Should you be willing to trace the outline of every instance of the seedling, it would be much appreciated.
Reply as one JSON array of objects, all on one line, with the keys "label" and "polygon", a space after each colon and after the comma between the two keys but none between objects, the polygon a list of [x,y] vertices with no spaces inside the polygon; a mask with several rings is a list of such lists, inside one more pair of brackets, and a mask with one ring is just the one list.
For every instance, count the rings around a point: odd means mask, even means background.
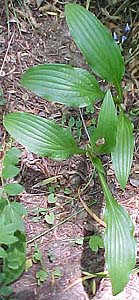
[{"label": "seedling", "polygon": [[54,193],[52,193],[48,195],[48,203],[51,204],[55,204],[57,200],[57,198]]},{"label": "seedling", "polygon": [[[4,119],[4,125],[8,132],[20,143],[33,152],[41,156],[46,156],[52,159],[66,159],[73,155],[80,154],[88,157],[98,174],[103,191],[106,203],[104,218],[106,226],[104,237],[104,241],[106,264],[112,285],[113,295],[120,293],[124,288],[128,282],[130,274],[135,265],[136,257],[136,244],[133,232],[134,228],[133,224],[126,210],[116,201],[111,192],[105,179],[106,175],[101,160],[101,155],[111,154],[112,162],[116,177],[123,190],[126,187],[132,163],[134,147],[133,125],[124,110],[122,105],[123,97],[123,92],[121,82],[125,71],[124,62],[119,47],[115,42],[109,31],[105,28],[97,18],[84,8],[76,4],[67,4],[65,7],[65,13],[67,22],[71,35],[95,74],[115,87],[115,92],[113,96],[110,89],[106,91],[101,89],[94,75],[83,69],[63,64],[46,64],[33,67],[27,70],[22,77],[21,81],[24,86],[38,95],[48,100],[58,102],[67,106],[80,108],[93,106],[97,101],[102,101],[101,107],[98,118],[97,125],[93,130],[88,133],[85,127],[89,143],[83,147],[78,144],[68,128],[63,128],[52,121],[27,113],[10,113]],[[51,224],[54,219],[53,215],[49,216],[49,223],[51,218]]]},{"label": "seedling", "polygon": [[61,278],[63,275],[59,267],[56,267],[54,271],[53,270],[52,275],[56,278]]},{"label": "seedling", "polygon": [[39,249],[38,245],[36,243],[34,250],[34,252],[32,256],[32,260],[34,263],[38,263],[38,262],[42,263],[42,258],[43,256],[40,250]]},{"label": "seedling", "polygon": [[39,285],[47,279],[48,275],[47,271],[46,271],[43,269],[42,269],[37,272],[36,273],[37,284]]},{"label": "seedling", "polygon": [[91,250],[97,252],[99,248],[104,248],[104,242],[102,237],[101,236],[93,235],[95,236],[91,236],[89,240],[89,245]]},{"label": "seedling", "polygon": [[45,215],[45,220],[48,224],[53,225],[55,220],[55,216],[53,212],[50,213]]}]

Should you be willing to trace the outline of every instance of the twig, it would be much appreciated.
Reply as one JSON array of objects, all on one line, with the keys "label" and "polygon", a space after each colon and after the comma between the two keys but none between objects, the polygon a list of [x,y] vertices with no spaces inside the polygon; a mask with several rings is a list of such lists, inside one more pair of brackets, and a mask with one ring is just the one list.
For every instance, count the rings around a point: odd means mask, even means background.
[{"label": "twig", "polygon": [[90,142],[90,137],[85,123],[82,113],[81,109],[79,107],[79,110],[81,118],[83,125],[84,128],[87,136]]},{"label": "twig", "polygon": [[13,33],[8,44],[8,46],[4,57],[2,65],[0,71],[0,75],[2,75],[2,70],[3,72],[4,65],[6,61],[9,50],[10,46],[11,46],[11,42],[12,42],[14,35],[14,31]]},{"label": "twig", "polygon": [[105,222],[98,217],[92,210],[93,209],[90,209],[82,199],[80,195],[80,193],[78,193],[79,197],[80,200],[83,206],[88,213],[95,221],[101,225],[101,226],[106,227],[106,226]]},{"label": "twig", "polygon": [[[35,241],[46,234],[50,232],[61,225],[65,223],[71,219],[76,215],[83,211],[85,209],[83,208],[81,209],[77,212],[74,213],[65,219],[63,220],[59,223],[55,225],[47,230],[46,230],[33,238],[28,241],[27,244],[29,244]],[[89,206],[90,206],[93,204],[91,203]]]}]

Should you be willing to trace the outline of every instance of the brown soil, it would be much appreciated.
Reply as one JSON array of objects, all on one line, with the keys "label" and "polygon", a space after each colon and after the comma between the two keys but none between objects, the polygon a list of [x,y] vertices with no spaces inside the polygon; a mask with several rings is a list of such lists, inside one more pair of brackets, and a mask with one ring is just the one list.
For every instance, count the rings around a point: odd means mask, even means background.
[{"label": "brown soil", "polygon": [[[139,284],[138,275],[134,275],[125,291],[116,297],[112,297],[110,284],[108,280],[104,279],[100,282],[99,280],[81,282],[82,271],[97,272],[104,270],[104,254],[102,250],[97,253],[91,251],[88,244],[88,239],[85,239],[82,245],[75,243],[75,239],[79,237],[87,237],[103,231],[103,228],[92,219],[83,208],[81,203],[77,196],[78,187],[84,188],[92,175],[90,163],[82,157],[75,157],[63,162],[57,162],[35,156],[22,148],[21,171],[19,180],[25,186],[25,191],[19,199],[28,210],[28,215],[25,220],[28,242],[27,259],[31,259],[36,242],[43,255],[43,266],[48,272],[48,279],[37,286],[36,273],[41,267],[39,263],[35,264],[18,279],[13,285],[15,298],[22,300],[71,300],[99,299],[104,300],[121,299],[139,300]],[[4,2],[0,2],[0,55],[1,69],[0,74],[1,84],[6,102],[6,106],[0,106],[1,115],[8,111],[26,111],[61,122],[64,115],[78,117],[80,112],[76,109],[66,109],[59,105],[45,101],[25,90],[20,84],[21,75],[29,66],[44,63],[67,63],[77,66],[87,68],[82,56],[71,39],[63,14],[64,1],[44,2],[39,9],[34,0],[29,1],[21,1],[25,5],[19,6],[13,1],[17,18],[16,18],[10,3],[9,5],[8,30]],[[111,161],[104,159],[110,186],[117,199],[127,208],[134,221],[137,240],[139,235],[138,214],[139,192],[139,151],[137,128],[138,119],[135,114],[134,119],[135,123],[136,145],[132,171],[126,191],[121,190],[114,177],[111,166]],[[102,217],[104,205],[101,190],[95,175],[82,194],[82,198],[98,216]],[[38,213],[38,208],[47,208],[51,206],[46,202],[49,194],[49,186],[36,185],[46,179],[55,176],[59,176],[53,184],[57,198],[57,204],[52,208],[55,214],[54,228],[46,223],[43,216]],[[139,100],[137,89],[137,81],[136,72],[132,69],[132,77],[128,76],[130,69],[129,67],[123,85],[128,86],[128,91],[125,91],[125,104],[128,110],[136,108]],[[110,27],[113,21],[106,18],[101,9],[105,1],[92,1],[91,6],[102,20]],[[0,117],[1,125],[0,136],[4,143],[5,135],[2,125],[2,117]],[[62,275],[58,278],[52,274],[57,266],[60,270]],[[77,172],[84,167],[84,178]],[[65,187],[71,189],[70,195],[65,194]],[[86,139],[84,131],[82,132],[84,143]],[[113,8],[109,5],[108,10]],[[118,6],[114,6],[115,11]],[[36,218],[36,222],[32,221]]]}]

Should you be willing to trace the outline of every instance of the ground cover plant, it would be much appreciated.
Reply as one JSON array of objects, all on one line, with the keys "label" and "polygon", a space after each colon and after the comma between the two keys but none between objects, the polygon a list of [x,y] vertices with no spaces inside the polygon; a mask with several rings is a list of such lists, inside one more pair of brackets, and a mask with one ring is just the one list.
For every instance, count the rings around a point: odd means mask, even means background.
[{"label": "ground cover plant", "polygon": [[12,113],[7,115],[4,120],[4,124],[7,130],[15,139],[26,147],[31,151],[41,156],[46,156],[53,159],[67,159],[70,155],[81,154],[86,155],[91,161],[98,173],[106,201],[106,206],[104,216],[106,227],[104,238],[105,253],[106,263],[111,281],[114,296],[123,290],[129,279],[130,274],[135,265],[136,251],[136,244],[133,233],[134,229],[131,219],[123,207],[113,197],[106,182],[104,169],[101,160],[101,155],[111,153],[112,161],[116,176],[123,190],[126,185],[131,167],[134,147],[133,126],[125,112],[122,105],[123,95],[121,83],[124,73],[124,63],[119,48],[105,27],[99,22],[97,18],[80,6],[73,4],[67,4],[65,11],[67,22],[72,36],[95,74],[115,86],[115,92],[112,94],[109,88],[106,92],[100,88],[95,76],[85,70],[62,64],[46,64],[31,68],[25,72],[21,81],[23,85],[38,95],[47,99],[53,101],[70,106],[82,108],[93,104],[98,100],[103,99],[99,115],[96,129],[90,134],[88,134],[88,143],[84,148],[77,145],[76,141],[72,136],[71,132],[46,119],[26,113]]},{"label": "ground cover plant", "polygon": [[16,201],[15,197],[23,191],[23,187],[19,183],[14,180],[16,175],[20,172],[20,170],[17,165],[18,165],[21,153],[20,149],[13,147],[6,150],[4,156],[2,160],[2,170],[1,177],[2,187],[0,191],[0,229],[1,227],[0,236],[0,257],[2,265],[1,269],[0,280],[0,299],[4,299],[11,294],[12,290],[13,289],[8,286],[17,279],[21,275],[25,268],[26,254],[26,235],[23,221],[22,217],[27,213],[23,205]]}]

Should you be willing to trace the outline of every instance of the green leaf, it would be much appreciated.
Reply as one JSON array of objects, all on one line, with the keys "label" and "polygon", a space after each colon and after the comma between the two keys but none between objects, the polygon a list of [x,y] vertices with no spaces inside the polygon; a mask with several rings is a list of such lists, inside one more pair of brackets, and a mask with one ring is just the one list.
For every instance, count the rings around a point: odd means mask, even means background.
[{"label": "green leaf", "polygon": [[83,245],[84,237],[78,237],[75,239],[75,243],[79,245]]},{"label": "green leaf", "polygon": [[33,263],[33,262],[31,258],[30,258],[26,260],[25,271],[28,272],[31,267],[32,269]]},{"label": "green leaf", "polygon": [[93,235],[95,236],[91,236],[89,240],[89,244],[90,248],[92,251],[96,251],[97,253],[99,247],[100,248],[104,248],[104,244],[103,239],[101,236]]},{"label": "green leaf", "polygon": [[53,225],[54,224],[55,216],[53,212],[48,215],[47,213],[45,216],[45,220],[48,224]]},{"label": "green leaf", "polygon": [[3,164],[8,164],[17,165],[19,163],[19,159],[21,154],[21,151],[15,147],[13,147],[7,151],[3,161]]},{"label": "green leaf", "polygon": [[64,275],[63,274],[59,267],[56,267],[54,271],[52,273],[56,278],[60,278]]},{"label": "green leaf", "polygon": [[3,188],[0,188],[0,201],[1,201],[3,193]]},{"label": "green leaf", "polygon": [[104,93],[99,87],[98,83],[93,75],[92,75],[87,71],[79,68],[75,68],[69,65],[63,64],[46,64],[29,68],[22,77],[21,82],[24,86],[34,92],[38,95],[47,99],[48,100],[55,101],[59,103],[64,104],[68,106],[79,107],[83,107],[89,105],[99,99],[103,98]]},{"label": "green leaf", "polygon": [[9,196],[13,196],[18,195],[23,192],[23,186],[17,183],[9,183],[4,186],[5,191]]},{"label": "green leaf", "polygon": [[48,203],[56,203],[57,199],[57,197],[53,194],[55,193],[52,193],[48,195]]},{"label": "green leaf", "polygon": [[116,146],[114,150],[111,154],[112,158],[112,162],[116,177],[120,184],[123,189],[124,189],[128,180],[129,175],[132,163],[134,147],[133,127],[132,123],[131,122],[126,115],[122,112],[121,112],[118,119],[117,137],[116,140]]},{"label": "green leaf", "polygon": [[20,170],[19,168],[11,164],[7,164],[7,163],[3,166],[2,175],[3,179],[9,179],[14,177],[19,174]]},{"label": "green leaf", "polygon": [[68,130],[59,126],[52,121],[47,120],[43,118],[31,114],[25,113],[12,113],[5,116],[4,125],[8,132],[20,143],[26,147],[31,151],[42,156],[47,156],[54,159],[66,159],[71,155],[84,153],[84,151],[77,147],[76,143],[71,134]]},{"label": "green leaf", "polygon": [[104,219],[106,224],[105,237],[104,235],[105,254],[106,262],[112,285],[113,295],[115,295],[121,292],[127,284],[132,270],[135,266],[136,260],[136,242],[134,236],[134,227],[129,215],[125,209],[119,204],[117,202],[113,197],[108,187],[104,178],[103,174],[99,173],[99,175],[104,193],[106,202],[106,206]]},{"label": "green leaf", "polygon": [[117,118],[115,105],[111,94],[110,90],[108,90],[103,101],[99,114],[97,127],[94,131],[91,137],[91,143],[93,147],[93,151],[100,154],[109,153],[115,148],[116,142],[117,122]]},{"label": "green leaf", "polygon": [[34,264],[35,263],[42,260],[43,255],[42,254],[37,245],[36,245],[33,255],[32,256]]},{"label": "green leaf", "polygon": [[6,251],[1,247],[0,248],[0,258],[5,258],[7,255]]},{"label": "green leaf", "polygon": [[67,4],[65,7],[65,11],[67,23],[72,36],[75,41],[77,45],[80,49],[88,63],[90,64],[94,72],[102,78],[114,84],[118,88],[120,82],[123,76],[124,72],[124,66],[123,59],[119,47],[115,42],[109,31],[102,24],[96,17],[84,8],[79,5],[75,4]]},{"label": "green leaf", "polygon": [[17,240],[17,238],[11,234],[8,234],[0,232],[0,244],[10,245],[11,244],[15,243]]},{"label": "green leaf", "polygon": [[15,225],[15,231],[17,230],[24,231],[24,226],[23,221],[19,214],[17,213],[13,204],[12,203],[8,205],[3,209],[3,215],[5,219],[5,224],[7,225],[11,225],[11,223],[14,227]]},{"label": "green leaf", "polygon": [[8,285],[16,280],[23,272],[25,268],[26,256],[26,242],[25,233],[21,233],[20,231],[17,235],[18,241],[14,244],[10,245],[7,251],[7,256],[5,260],[4,261],[3,268],[3,272],[5,276],[4,281],[4,283]]},{"label": "green leaf", "polygon": [[27,215],[27,211],[23,205],[22,204],[15,201],[10,204],[12,208],[18,215],[22,217],[22,216],[26,216]]},{"label": "green leaf", "polygon": [[[11,287],[6,286],[2,286],[0,289],[0,296],[1,296],[5,297],[10,296],[13,291],[13,288]],[[2,297],[2,299],[3,299],[3,298]]]},{"label": "green leaf", "polygon": [[48,277],[48,273],[44,270],[38,270],[40,271],[36,272],[36,277],[38,280],[38,284],[40,284],[40,282],[44,282],[47,278]]}]

